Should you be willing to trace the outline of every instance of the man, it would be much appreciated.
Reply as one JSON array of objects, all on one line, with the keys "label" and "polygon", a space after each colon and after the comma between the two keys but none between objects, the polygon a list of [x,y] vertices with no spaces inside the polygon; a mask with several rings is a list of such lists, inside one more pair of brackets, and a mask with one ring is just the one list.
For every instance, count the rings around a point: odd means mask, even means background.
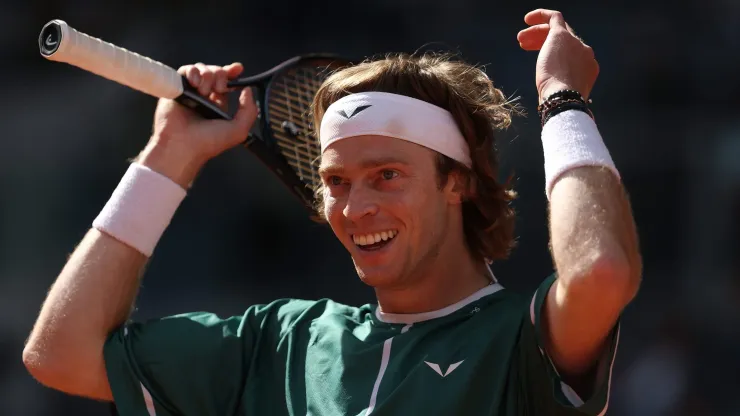
[{"label": "man", "polygon": [[[524,50],[540,50],[535,79],[541,101],[547,196],[550,201],[551,248],[557,273],[544,281],[533,296],[520,296],[501,288],[486,263],[507,256],[513,237],[512,193],[494,179],[495,158],[490,157],[495,129],[507,125],[511,114],[503,95],[479,69],[437,57],[394,57],[353,67],[328,78],[313,102],[322,150],[320,211],[352,257],[361,280],[375,288],[378,304],[352,307],[333,302],[287,299],[250,307],[243,315],[224,319],[207,313],[192,313],[139,323],[126,323],[144,265],[191,182],[206,161],[242,141],[257,114],[248,89],[242,92],[234,121],[204,121],[169,100],[158,103],[153,137],[133,164],[52,287],[22,356],[28,369],[39,382],[66,393],[115,402],[121,415],[368,415],[435,414],[540,415],[605,414],[621,311],[638,291],[641,269],[634,223],[618,175],[585,104],[599,69],[591,50],[573,34],[558,11],[536,10],[524,17],[529,27],[517,36]],[[240,75],[239,63],[220,68],[198,64],[180,70],[201,93],[223,103],[227,79]]]}]

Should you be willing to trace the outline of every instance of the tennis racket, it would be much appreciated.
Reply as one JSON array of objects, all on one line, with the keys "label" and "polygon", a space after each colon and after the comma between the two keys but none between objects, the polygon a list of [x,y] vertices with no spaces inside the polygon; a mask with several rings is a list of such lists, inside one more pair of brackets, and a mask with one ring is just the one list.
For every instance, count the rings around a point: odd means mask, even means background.
[{"label": "tennis racket", "polygon": [[[259,111],[258,119],[243,145],[271,170],[309,212],[309,216],[315,220],[313,188],[321,181],[316,171],[321,149],[314,134],[309,112],[314,95],[326,77],[336,70],[351,65],[348,59],[329,54],[307,54],[293,57],[262,73],[229,81],[228,86],[237,89],[251,86]],[[61,20],[52,20],[43,27],[38,40],[41,55],[46,59],[69,64],[155,97],[172,99],[208,119],[231,119],[231,115],[207,98],[202,96],[174,69],[162,63],[80,32]]]}]

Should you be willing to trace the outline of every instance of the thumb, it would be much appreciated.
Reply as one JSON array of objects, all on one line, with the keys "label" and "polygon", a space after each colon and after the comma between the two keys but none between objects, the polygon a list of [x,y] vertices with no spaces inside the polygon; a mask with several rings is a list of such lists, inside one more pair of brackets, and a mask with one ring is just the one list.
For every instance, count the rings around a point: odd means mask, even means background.
[{"label": "thumb", "polygon": [[547,23],[535,25],[521,31],[517,34],[517,39],[523,50],[533,51],[540,50],[547,38],[550,31],[550,27]]},{"label": "thumb", "polygon": [[241,92],[239,98],[239,106],[231,122],[235,135],[239,140],[243,140],[248,132],[252,127],[257,117],[258,111],[256,103],[254,102],[252,88],[246,87]]},{"label": "thumb", "polygon": [[567,25],[562,15],[559,11],[544,9],[536,9],[526,14],[524,19],[527,24],[531,26],[543,24],[548,24],[552,30],[556,30],[560,29],[567,30]]},{"label": "thumb", "polygon": [[253,124],[257,116],[257,108],[252,98],[252,91],[248,88],[244,88],[241,92],[239,98],[239,106],[234,116],[231,120],[201,120],[198,124],[203,129],[198,135],[206,137],[210,145],[207,153],[214,155],[219,154],[225,150],[237,145],[246,139]]},{"label": "thumb", "polygon": [[568,29],[567,25],[561,13],[556,11],[552,11],[549,17],[549,23],[551,27],[557,27],[561,28],[565,30],[569,30]]}]

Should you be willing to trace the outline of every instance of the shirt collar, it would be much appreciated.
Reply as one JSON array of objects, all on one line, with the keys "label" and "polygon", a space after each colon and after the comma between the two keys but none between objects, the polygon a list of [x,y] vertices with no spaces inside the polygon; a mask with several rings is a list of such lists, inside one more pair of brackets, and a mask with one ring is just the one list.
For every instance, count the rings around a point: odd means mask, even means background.
[{"label": "shirt collar", "polygon": [[385,323],[398,324],[411,324],[439,318],[447,316],[457,311],[475,301],[504,289],[494,278],[491,284],[477,291],[466,298],[444,308],[438,310],[420,313],[410,314],[403,314],[385,313],[381,311],[380,307],[375,307],[375,315],[378,320]]}]

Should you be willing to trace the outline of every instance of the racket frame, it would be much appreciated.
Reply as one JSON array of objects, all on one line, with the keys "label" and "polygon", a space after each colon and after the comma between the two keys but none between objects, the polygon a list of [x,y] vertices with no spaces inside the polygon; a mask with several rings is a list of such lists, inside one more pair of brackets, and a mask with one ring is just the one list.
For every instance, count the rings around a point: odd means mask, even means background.
[{"label": "racket frame", "polygon": [[327,62],[327,65],[317,65],[316,67],[330,67],[340,68],[351,64],[350,60],[335,54],[323,53],[311,53],[295,56],[264,72],[251,76],[239,78],[229,82],[228,86],[232,88],[241,88],[250,87],[256,89],[258,94],[254,94],[258,111],[258,117],[255,125],[242,145],[251,152],[269,169],[274,172],[293,195],[298,198],[309,212],[309,217],[315,221],[321,221],[315,209],[314,202],[315,202],[314,191],[307,183],[302,180],[280,151],[277,140],[273,135],[267,106],[270,92],[274,80],[279,78],[285,72],[304,65],[313,61]]}]

